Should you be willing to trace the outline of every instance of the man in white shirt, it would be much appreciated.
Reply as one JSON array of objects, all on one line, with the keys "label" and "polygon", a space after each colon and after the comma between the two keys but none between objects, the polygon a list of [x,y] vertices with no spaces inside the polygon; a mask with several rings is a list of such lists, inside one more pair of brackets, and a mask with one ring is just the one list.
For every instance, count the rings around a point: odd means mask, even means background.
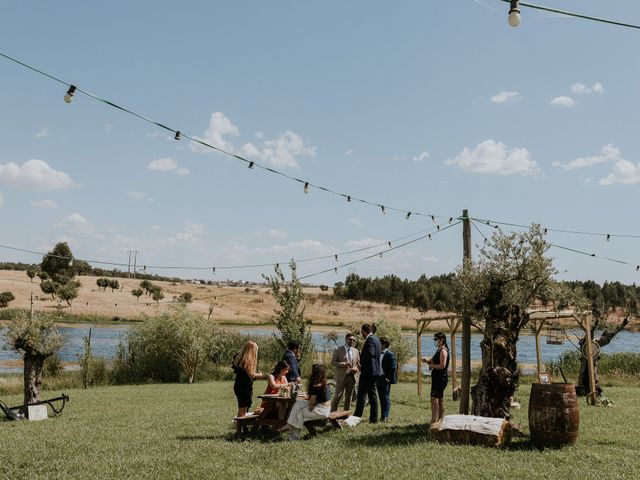
[{"label": "man in white shirt", "polygon": [[333,352],[332,361],[331,363],[335,370],[334,376],[336,384],[335,393],[332,400],[331,411],[336,411],[341,400],[344,394],[344,410],[350,410],[351,399],[358,377],[360,358],[360,354],[358,350],[354,348],[356,337],[350,333],[345,336],[345,344],[339,347]]}]

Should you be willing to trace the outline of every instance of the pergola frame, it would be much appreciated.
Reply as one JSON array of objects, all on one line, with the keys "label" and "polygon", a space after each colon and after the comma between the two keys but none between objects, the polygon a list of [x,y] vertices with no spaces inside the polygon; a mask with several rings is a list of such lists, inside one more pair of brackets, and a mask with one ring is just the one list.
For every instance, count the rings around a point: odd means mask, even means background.
[{"label": "pergola frame", "polygon": [[542,359],[539,336],[547,320],[565,318],[573,318],[585,332],[586,336],[586,349],[589,379],[589,385],[588,400],[593,406],[596,402],[595,371],[592,346],[591,327],[590,315],[585,314],[581,315],[577,315],[573,312],[569,313],[557,312],[532,312],[532,316],[538,313],[546,314],[537,318],[530,318],[530,322],[532,322],[535,339],[536,353],[537,373],[539,376],[542,372]]}]

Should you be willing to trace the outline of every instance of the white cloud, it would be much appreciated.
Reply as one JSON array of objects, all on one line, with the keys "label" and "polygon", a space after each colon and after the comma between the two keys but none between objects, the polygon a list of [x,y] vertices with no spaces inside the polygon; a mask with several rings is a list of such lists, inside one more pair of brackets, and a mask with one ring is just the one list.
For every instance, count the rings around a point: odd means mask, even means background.
[{"label": "white cloud", "polygon": [[46,138],[50,136],[49,128],[45,127],[35,134],[35,138]]},{"label": "white cloud", "polygon": [[0,191],[0,206],[1,208],[4,203],[4,197],[2,193]]},{"label": "white cloud", "polygon": [[276,229],[270,229],[269,231],[269,235],[274,238],[283,239],[285,239],[287,237],[287,233],[285,231]]},{"label": "white cloud", "polygon": [[616,183],[628,184],[631,185],[640,183],[640,163],[635,165],[631,162],[627,160],[620,160],[614,164],[611,171],[608,176],[600,180],[598,183],[603,186],[610,186]]},{"label": "white cloud", "polygon": [[571,87],[571,91],[576,94],[589,95],[593,93],[600,94],[604,94],[605,92],[603,87],[601,83],[597,82],[592,85],[594,86],[589,87],[582,83],[576,82]]},{"label": "white cloud", "polygon": [[413,161],[419,163],[423,162],[425,160],[429,159],[430,157],[429,153],[425,151],[422,151],[418,156],[414,157],[413,156]]},{"label": "white cloud", "polygon": [[384,243],[382,241],[370,238],[363,238],[365,239],[353,240],[349,240],[344,244],[350,249],[355,249],[372,247]]},{"label": "white cloud", "polygon": [[46,240],[47,241],[42,241],[37,245],[36,249],[39,251],[43,251],[48,252],[52,250],[57,243],[65,242],[71,247],[75,246],[76,242],[75,238],[66,235],[62,235],[50,241]]},{"label": "white cloud", "polygon": [[588,167],[597,164],[601,163],[614,162],[622,159],[620,155],[621,154],[620,150],[610,143],[602,148],[600,155],[585,157],[581,157],[564,164],[556,161],[551,165],[561,168],[566,171]]},{"label": "white cloud", "polygon": [[166,157],[164,158],[160,158],[152,161],[147,165],[147,169],[155,171],[172,171],[177,169],[178,167],[177,161],[172,158]]},{"label": "white cloud", "polygon": [[493,173],[501,175],[510,175],[514,174],[529,175],[533,175],[539,172],[538,163],[530,158],[530,154],[527,149],[523,148],[508,149],[504,143],[489,139],[480,143],[472,151],[465,147],[461,153],[453,159],[444,162],[448,165],[457,165],[462,169],[474,173]]},{"label": "white cloud", "polygon": [[29,204],[34,207],[37,208],[41,208],[50,209],[57,208],[57,204],[54,200],[44,199],[46,200],[34,201],[30,201]]},{"label": "white cloud", "polygon": [[255,132],[255,136],[260,139],[262,139],[264,136],[264,132],[260,131],[256,131],[258,132]]},{"label": "white cloud", "polygon": [[155,200],[147,194],[148,193],[135,191],[130,191],[129,190],[128,195],[132,200],[141,201],[153,202]]},{"label": "white cloud", "polygon": [[559,96],[554,98],[553,98],[550,103],[551,105],[556,106],[560,106],[569,108],[575,106],[576,102],[571,98],[567,96]]},{"label": "white cloud", "polygon": [[[194,137],[220,149],[232,152],[234,148],[230,141],[224,137],[231,136],[239,136],[239,128],[235,125],[221,112],[213,112],[210,117],[209,124],[202,137]],[[191,142],[190,147],[196,151],[201,151],[210,152],[211,149]]]},{"label": "white cloud", "polygon": [[513,91],[502,91],[495,95],[496,96],[491,97],[491,101],[495,103],[504,103],[521,100],[522,99],[521,95],[517,92]]},{"label": "white cloud", "polygon": [[348,156],[354,153],[354,150],[353,149],[349,149],[345,151],[343,155],[346,156]]},{"label": "white cloud", "polygon": [[175,159],[168,157],[152,160],[147,166],[148,170],[164,172],[173,172],[178,175],[182,176],[187,175],[191,172],[189,169],[183,167],[179,168],[178,163]]},{"label": "white cloud", "polygon": [[116,247],[124,247],[129,248],[133,246],[137,248],[148,250],[154,250],[178,246],[183,247],[195,247],[202,243],[204,231],[204,225],[186,220],[182,231],[178,232],[173,236],[160,238],[141,238],[129,237],[119,234],[114,237],[113,241]]},{"label": "white cloud", "polygon": [[363,227],[364,225],[364,223],[360,220],[356,218],[352,217],[350,217],[347,222],[354,226],[359,227]]},{"label": "white cloud", "polygon": [[439,259],[437,257],[433,256],[425,256],[427,257],[422,257],[422,260],[427,263],[438,263],[439,261]]},{"label": "white cloud", "polygon": [[161,231],[163,230],[161,226],[156,224],[155,224],[151,226],[151,229],[155,231]]},{"label": "white cloud", "polygon": [[309,239],[296,242],[292,242],[282,245],[273,245],[269,247],[260,247],[253,250],[254,253],[267,254],[278,254],[282,253],[291,254],[312,252],[316,254],[329,254],[335,251],[334,249],[325,245],[319,241]]},{"label": "white cloud", "polygon": [[78,213],[74,213],[64,218],[54,226],[61,228],[68,232],[82,234],[91,234],[94,230],[94,226],[88,221]]},{"label": "white cloud", "polygon": [[247,143],[241,147],[241,153],[248,157],[257,157],[262,161],[277,168],[292,167],[297,169],[299,166],[296,156],[303,156],[314,157],[316,154],[316,147],[307,145],[300,135],[291,131],[287,131],[279,135],[276,139],[262,141],[262,145],[258,147],[250,143]]},{"label": "white cloud", "polygon": [[0,164],[0,182],[13,187],[26,188],[36,190],[46,190],[66,189],[74,184],[68,174],[51,168],[45,161],[34,159],[30,159],[21,166],[13,162],[4,165]]}]

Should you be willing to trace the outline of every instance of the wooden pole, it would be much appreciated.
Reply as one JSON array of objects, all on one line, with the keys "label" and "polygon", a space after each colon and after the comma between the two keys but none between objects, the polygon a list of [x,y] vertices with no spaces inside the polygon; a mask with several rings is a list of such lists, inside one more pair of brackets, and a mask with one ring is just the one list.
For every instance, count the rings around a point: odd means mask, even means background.
[{"label": "wooden pole", "polygon": [[456,343],[456,334],[461,322],[459,319],[456,318],[451,320],[450,326],[451,346],[450,344],[451,353],[451,357],[450,361],[452,373],[452,390],[455,390],[457,386],[457,366]]},{"label": "wooden pole", "polygon": [[[469,315],[464,315],[462,319],[462,369],[461,390],[459,410],[459,414],[469,414],[469,400],[470,392],[471,370],[470,354],[471,344],[471,320]],[[470,222],[467,209],[464,209],[462,214],[463,222],[463,269],[468,269],[471,265],[471,235]]]},{"label": "wooden pole", "polygon": [[543,319],[535,322],[540,322],[535,324],[534,334],[535,334],[536,359],[537,361],[537,372],[539,376],[542,372],[541,353],[539,336],[543,326],[544,326],[545,320]]},{"label": "wooden pole", "polygon": [[422,331],[420,327],[421,320],[419,319],[416,326],[417,340],[417,380],[418,396],[422,398],[422,356],[421,339],[421,335]]},{"label": "wooden pole", "polygon": [[585,317],[585,324],[587,347],[588,372],[589,376],[589,382],[590,390],[589,395],[592,401],[592,405],[596,405],[596,397],[597,395],[595,383],[595,377],[593,357],[591,332],[590,325],[590,320],[588,314]]}]

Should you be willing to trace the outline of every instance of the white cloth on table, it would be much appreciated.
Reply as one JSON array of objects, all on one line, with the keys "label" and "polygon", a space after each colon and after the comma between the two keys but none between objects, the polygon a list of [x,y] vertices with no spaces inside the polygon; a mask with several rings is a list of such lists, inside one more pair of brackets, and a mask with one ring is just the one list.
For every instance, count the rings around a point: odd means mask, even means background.
[{"label": "white cloth on table", "polygon": [[506,420],[502,418],[494,418],[466,415],[446,415],[442,420],[440,427],[440,430],[466,430],[488,435],[498,435],[503,425]]}]

